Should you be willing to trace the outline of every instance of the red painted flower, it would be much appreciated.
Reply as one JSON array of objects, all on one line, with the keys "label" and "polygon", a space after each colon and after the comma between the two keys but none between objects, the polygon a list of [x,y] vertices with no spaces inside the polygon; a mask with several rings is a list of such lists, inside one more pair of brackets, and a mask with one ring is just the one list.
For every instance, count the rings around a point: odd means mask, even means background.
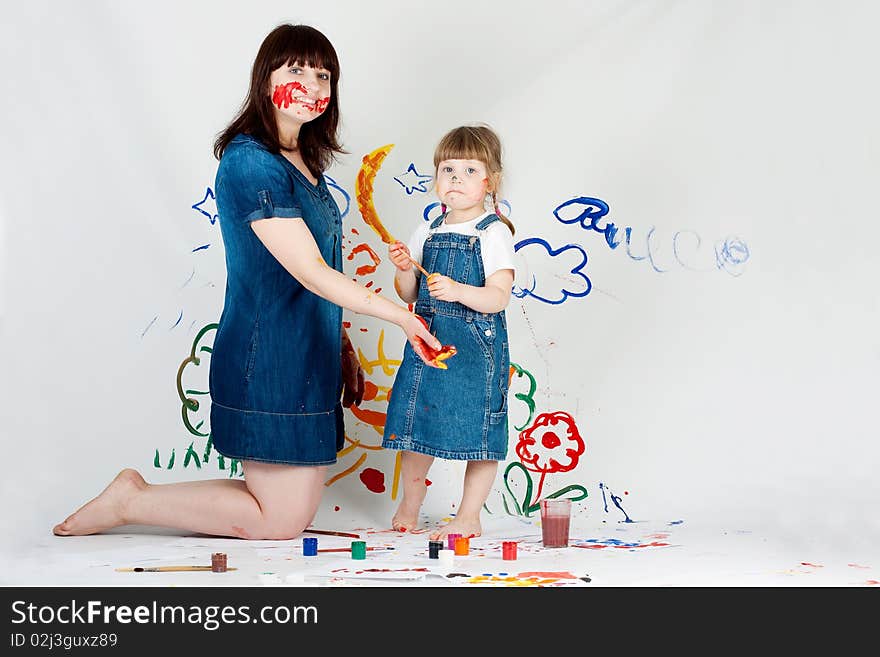
[{"label": "red painted flower", "polygon": [[516,447],[516,453],[527,470],[544,474],[569,471],[575,468],[586,447],[572,416],[562,410],[552,413],[541,413],[531,426],[519,434],[519,441]]}]

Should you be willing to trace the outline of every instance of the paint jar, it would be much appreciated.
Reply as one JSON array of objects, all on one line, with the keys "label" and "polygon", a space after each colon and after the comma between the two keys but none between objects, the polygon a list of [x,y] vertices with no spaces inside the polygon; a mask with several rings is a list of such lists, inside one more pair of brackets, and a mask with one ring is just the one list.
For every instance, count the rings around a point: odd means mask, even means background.
[{"label": "paint jar", "polygon": [[469,537],[459,536],[455,539],[454,548],[454,554],[460,556],[465,556],[469,554]]},{"label": "paint jar", "polygon": [[438,559],[439,551],[443,549],[443,541],[429,541],[428,548],[428,555],[430,559]]},{"label": "paint jar", "polygon": [[451,533],[447,535],[447,549],[454,551],[456,539],[462,536],[460,533]]},{"label": "paint jar", "polygon": [[502,556],[503,560],[517,560],[517,541],[502,541]]},{"label": "paint jar", "polygon": [[543,546],[549,548],[568,547],[571,509],[571,499],[545,499],[540,501],[540,508],[542,528],[542,540]]},{"label": "paint jar", "polygon": [[365,541],[361,540],[351,541],[351,559],[362,560],[366,559],[366,545]]},{"label": "paint jar", "polygon": [[220,573],[227,572],[227,555],[224,553],[217,552],[219,553],[212,553],[211,561],[211,568],[212,572]]},{"label": "paint jar", "polygon": [[445,549],[441,549],[438,553],[438,565],[445,568],[451,568],[454,563],[454,554],[453,550]]},{"label": "paint jar", "polygon": [[302,550],[304,556],[317,556],[317,550],[318,542],[317,538],[310,537],[302,538]]}]

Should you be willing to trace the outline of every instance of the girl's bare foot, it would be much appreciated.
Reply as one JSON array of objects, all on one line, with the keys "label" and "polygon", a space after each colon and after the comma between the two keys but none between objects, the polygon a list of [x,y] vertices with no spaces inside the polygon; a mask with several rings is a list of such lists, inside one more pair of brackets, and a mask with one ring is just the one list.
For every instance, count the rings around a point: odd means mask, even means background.
[{"label": "girl's bare foot", "polygon": [[469,538],[475,537],[481,535],[481,525],[478,518],[474,519],[457,516],[446,525],[441,527],[434,531],[429,535],[429,540],[439,540],[445,538],[448,534],[457,533]]},{"label": "girl's bare foot", "polygon": [[405,494],[397,510],[392,519],[392,528],[397,531],[402,532],[413,532],[418,526],[418,517],[421,506],[421,501],[414,503],[409,502]]},{"label": "girl's bare foot", "polygon": [[123,469],[99,495],[84,505],[64,521],[53,528],[53,534],[62,536],[95,534],[108,529],[125,524],[125,510],[131,497],[148,486],[142,476],[134,469]]}]

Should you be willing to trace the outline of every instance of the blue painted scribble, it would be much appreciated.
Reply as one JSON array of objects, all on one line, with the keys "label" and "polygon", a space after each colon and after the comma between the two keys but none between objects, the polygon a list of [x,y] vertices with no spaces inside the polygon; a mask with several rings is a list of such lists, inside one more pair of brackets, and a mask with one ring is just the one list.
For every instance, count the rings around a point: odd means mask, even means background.
[{"label": "blue painted scribble", "polygon": [[580,262],[567,272],[584,281],[584,290],[574,291],[563,288],[559,293],[560,297],[549,298],[549,295],[537,293],[538,279],[533,275],[529,288],[523,288],[516,285],[513,286],[512,294],[518,298],[531,297],[539,301],[550,304],[557,305],[562,303],[571,297],[584,297],[588,295],[592,287],[589,277],[582,271],[588,260],[587,252],[580,246],[571,244],[553,250],[547,242],[540,238],[528,238],[517,243],[514,247],[515,253],[528,246],[537,245],[543,248],[550,257],[555,257],[566,251],[575,250],[580,254]]},{"label": "blue painted scribble", "polygon": [[[568,200],[557,206],[553,211],[555,218],[563,224],[579,224],[585,230],[601,233],[606,243],[611,249],[615,249],[621,242],[617,234],[619,228],[612,222],[606,220],[611,207],[603,200],[595,197],[579,196]],[[734,276],[742,275],[750,254],[747,244],[740,237],[730,237],[715,244],[715,267]],[[655,227],[651,225],[645,236],[645,255],[637,255],[633,252],[632,243],[633,239],[631,226],[626,226],[624,230],[627,256],[634,261],[647,260],[655,272],[662,274],[670,270],[659,267],[657,260],[658,250],[653,242]],[[697,251],[702,242],[699,235],[693,231],[682,230],[674,233],[672,240],[673,254],[679,265],[692,271],[710,271],[712,267],[699,269],[688,264],[683,257],[678,241],[685,235],[695,237]]]},{"label": "blue painted scribble", "polygon": [[414,163],[411,163],[405,172],[393,178],[406,190],[407,196],[416,191],[423,193],[427,192],[429,184],[433,180],[432,176],[428,175],[419,174],[416,169]]},{"label": "blue painted scribble", "polygon": [[605,490],[608,490],[612,503],[624,514],[625,520],[621,522],[630,523],[635,522],[629,518],[625,511],[620,504],[621,498],[613,494],[613,493],[607,486],[600,482],[599,485],[602,494],[604,505],[604,511],[608,513],[608,506],[607,499],[605,495]]},{"label": "blue painted scribble", "polygon": [[178,317],[174,324],[168,329],[171,330],[175,328],[181,321],[183,317],[183,310],[181,309]]},{"label": "blue painted scribble", "polygon": [[720,241],[715,245],[715,250],[718,269],[721,269],[734,276],[738,276],[742,274],[746,262],[749,258],[750,254],[748,247],[744,241],[737,237],[728,237],[726,240]]},{"label": "blue painted scribble", "polygon": [[193,249],[192,248],[192,252],[209,249],[210,243],[209,243],[197,247]]},{"label": "blue painted scribble", "polygon": [[[208,219],[212,226],[215,224],[218,218],[216,211],[215,196],[213,190],[207,186],[205,194],[202,200],[190,206]],[[201,206],[207,206],[204,208]]]},{"label": "blue painted scribble", "polygon": [[615,249],[621,242],[616,237],[618,229],[614,223],[608,221],[604,226],[600,226],[601,221],[609,211],[609,206],[601,199],[590,197],[576,197],[565,202],[556,207],[553,211],[554,216],[562,223],[567,224],[580,223],[585,230],[591,230],[603,234],[608,247]]},{"label": "blue painted scribble", "polygon": [[335,190],[334,197],[341,195],[344,201],[344,209],[340,204],[338,199],[335,199],[340,209],[341,219],[344,219],[350,211],[350,196],[332,177],[325,175],[325,180],[332,194]]}]

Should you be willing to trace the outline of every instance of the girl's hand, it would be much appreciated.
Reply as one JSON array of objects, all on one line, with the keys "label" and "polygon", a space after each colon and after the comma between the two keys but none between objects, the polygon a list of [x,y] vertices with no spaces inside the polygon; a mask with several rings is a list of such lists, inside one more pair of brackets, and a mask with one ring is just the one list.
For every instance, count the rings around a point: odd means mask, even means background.
[{"label": "girl's hand", "polygon": [[412,269],[412,261],[410,257],[410,252],[407,246],[403,243],[399,241],[395,241],[389,245],[388,253],[391,261],[400,271],[408,271]]},{"label": "girl's hand", "polygon": [[341,359],[343,390],[342,405],[347,408],[353,405],[358,406],[362,402],[365,388],[363,371],[358,358],[347,334],[343,333]]},{"label": "girl's hand", "polygon": [[454,280],[446,276],[436,273],[431,273],[427,279],[427,285],[429,292],[432,297],[442,301],[455,302],[459,301],[460,284]]}]

